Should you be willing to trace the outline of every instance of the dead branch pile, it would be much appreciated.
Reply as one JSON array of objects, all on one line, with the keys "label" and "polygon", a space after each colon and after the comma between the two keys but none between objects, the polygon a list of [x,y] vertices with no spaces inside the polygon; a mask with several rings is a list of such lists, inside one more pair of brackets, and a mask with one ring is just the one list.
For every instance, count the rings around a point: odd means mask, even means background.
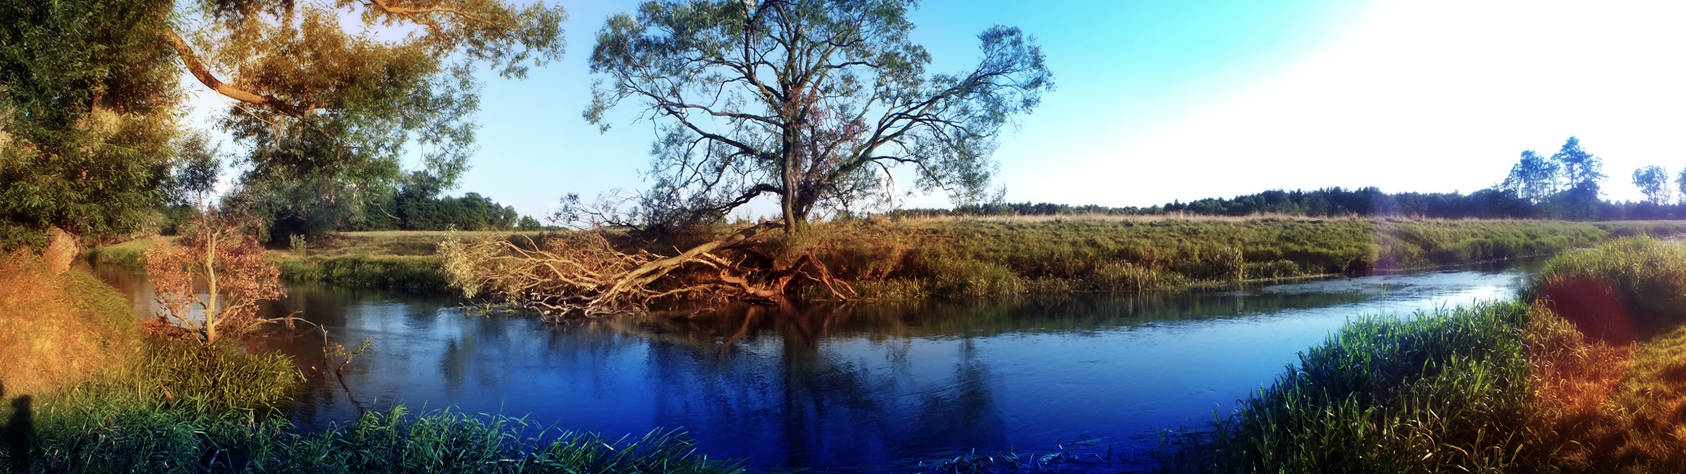
[{"label": "dead branch pile", "polygon": [[825,288],[836,298],[846,300],[857,297],[850,285],[833,277],[826,267],[807,253],[782,265],[748,248],[756,235],[777,225],[765,224],[743,229],[667,257],[644,249],[620,251],[600,232],[576,232],[545,238],[538,242],[523,237],[518,240],[492,238],[469,242],[450,240],[440,245],[448,281],[470,298],[482,297],[498,304],[536,311],[551,317],[596,316],[644,312],[657,303],[684,302],[706,305],[740,302],[780,305],[787,304],[787,290],[794,281],[811,281]]}]

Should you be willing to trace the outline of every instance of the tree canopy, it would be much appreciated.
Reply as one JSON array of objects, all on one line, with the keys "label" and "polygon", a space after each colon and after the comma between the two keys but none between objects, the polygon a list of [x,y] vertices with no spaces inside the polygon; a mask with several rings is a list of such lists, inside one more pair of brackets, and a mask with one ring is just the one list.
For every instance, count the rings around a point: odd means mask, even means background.
[{"label": "tree canopy", "polygon": [[1532,150],[1526,150],[1521,153],[1520,161],[1514,166],[1499,188],[1509,191],[1519,198],[1535,203],[1541,202],[1558,191],[1560,169],[1558,163],[1540,156]]},{"label": "tree canopy", "polygon": [[168,25],[167,11],[150,2],[127,0],[56,1],[0,0],[0,129],[0,220],[7,224],[36,228],[55,226],[82,235],[122,232],[141,226],[149,206],[161,202],[177,134],[176,111],[180,93],[171,51],[157,40],[156,32]]},{"label": "tree canopy", "polygon": [[910,39],[912,0],[645,1],[635,12],[612,16],[600,31],[589,64],[598,81],[585,119],[606,129],[608,110],[628,101],[640,105],[641,118],[655,122],[661,131],[653,149],[652,186],[643,199],[644,218],[654,223],[692,223],[716,219],[762,195],[779,199],[787,233],[794,231],[816,207],[842,208],[864,197],[883,196],[893,188],[891,168],[909,164],[917,173],[920,190],[945,189],[958,203],[973,202],[983,195],[994,167],[991,155],[999,129],[1014,116],[1032,111],[1053,82],[1037,42],[1017,28],[997,25],[978,35],[982,56],[972,69],[952,74],[928,72],[930,53]]},{"label": "tree canopy", "polygon": [[246,182],[316,183],[317,197],[328,202],[360,198],[369,190],[388,188],[400,177],[399,156],[420,155],[427,171],[446,183],[455,181],[471,151],[478,91],[474,71],[485,66],[506,77],[522,77],[527,69],[561,57],[563,9],[539,4],[517,7],[495,0],[198,0],[174,3],[151,0],[41,1],[0,0],[0,88],[0,142],[1,213],[9,222],[63,226],[87,233],[122,231],[137,225],[132,215],[165,198],[179,112],[180,80],[184,71],[202,86],[234,101],[219,124],[245,148]]},{"label": "tree canopy", "polygon": [[1651,165],[1636,169],[1632,176],[1633,182],[1652,204],[1659,205],[1666,204],[1670,197],[1670,190],[1668,186],[1668,175],[1665,169],[1659,166]]}]

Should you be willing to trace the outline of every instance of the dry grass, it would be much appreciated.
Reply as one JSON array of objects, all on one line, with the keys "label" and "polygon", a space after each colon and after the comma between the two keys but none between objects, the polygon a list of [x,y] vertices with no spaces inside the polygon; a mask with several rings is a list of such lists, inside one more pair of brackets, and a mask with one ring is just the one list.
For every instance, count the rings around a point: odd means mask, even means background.
[{"label": "dry grass", "polygon": [[117,366],[132,355],[138,331],[138,321],[126,298],[84,271],[73,269],[61,275],[53,275],[35,255],[20,252],[0,257],[0,384],[6,397],[42,393],[84,380],[102,369]]}]

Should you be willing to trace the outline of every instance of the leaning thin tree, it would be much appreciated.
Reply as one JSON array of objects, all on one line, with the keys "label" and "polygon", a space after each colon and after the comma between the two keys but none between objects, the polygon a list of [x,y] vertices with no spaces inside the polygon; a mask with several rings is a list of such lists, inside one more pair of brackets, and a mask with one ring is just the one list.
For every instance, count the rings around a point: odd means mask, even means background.
[{"label": "leaning thin tree", "polygon": [[909,38],[914,26],[907,17],[914,0],[718,0],[680,2],[646,1],[635,13],[612,16],[600,32],[589,65],[598,79],[586,119],[606,129],[611,107],[630,102],[664,131],[657,143],[653,186],[643,201],[647,219],[657,224],[693,224],[714,220],[762,195],[778,198],[786,233],[797,232],[815,208],[891,192],[892,167],[912,166],[922,190],[944,189],[958,202],[974,200],[983,194],[994,166],[990,158],[999,130],[1014,117],[1033,110],[1053,82],[1038,44],[1015,27],[993,26],[979,35],[982,57],[972,69],[956,74],[929,73],[930,54]]}]

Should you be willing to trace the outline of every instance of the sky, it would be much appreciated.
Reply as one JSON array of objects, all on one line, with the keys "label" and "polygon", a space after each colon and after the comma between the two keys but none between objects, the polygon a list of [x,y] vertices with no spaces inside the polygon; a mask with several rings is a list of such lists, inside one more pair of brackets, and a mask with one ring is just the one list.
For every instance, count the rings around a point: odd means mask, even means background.
[{"label": "sky", "polygon": [[[995,24],[1018,26],[1039,40],[1057,84],[1036,110],[1002,131],[994,158],[1001,164],[994,184],[1006,187],[1006,201],[1142,206],[1279,189],[1376,186],[1387,192],[1472,192],[1499,183],[1524,149],[1550,155],[1572,134],[1604,161],[1606,199],[1640,200],[1629,177],[1637,166],[1662,165],[1673,175],[1686,167],[1686,27],[1686,2],[1250,1],[927,0],[913,13],[914,39],[931,50],[934,71],[964,71],[978,58],[976,34]],[[454,193],[477,192],[537,217],[557,209],[560,196],[643,189],[655,127],[635,118],[630,103],[611,115],[612,129],[603,133],[581,118],[593,81],[586,64],[597,33],[607,16],[633,10],[638,1],[565,1],[566,57],[515,81],[486,74],[479,117],[478,152]],[[945,196],[908,197],[905,207],[945,206]]]}]

